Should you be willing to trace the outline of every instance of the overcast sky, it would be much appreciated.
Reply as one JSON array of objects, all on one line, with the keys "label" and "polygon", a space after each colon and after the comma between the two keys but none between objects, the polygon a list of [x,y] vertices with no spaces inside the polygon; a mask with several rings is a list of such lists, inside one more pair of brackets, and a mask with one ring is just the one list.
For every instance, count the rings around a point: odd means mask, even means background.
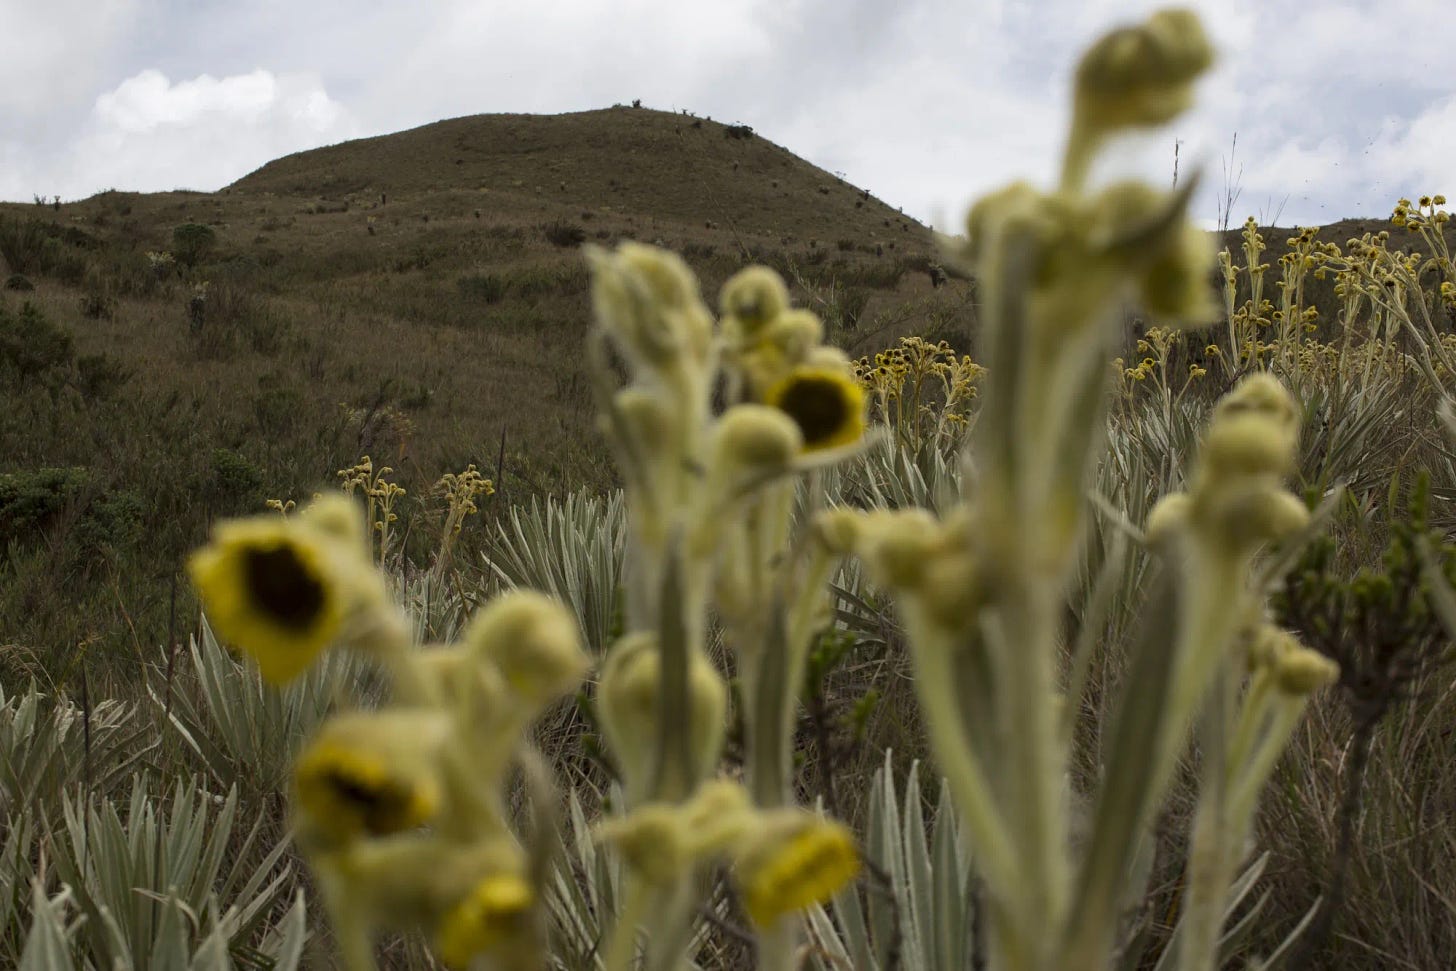
[{"label": "overcast sky", "polygon": [[[216,189],[285,153],[474,113],[580,111],[629,101],[740,123],[926,222],[955,231],[968,201],[1015,176],[1048,182],[1061,145],[1071,65],[1083,46],[1109,25],[1135,18],[1158,5],[1130,0],[710,0],[532,0],[0,0],[0,199],[29,201],[36,195],[80,198],[102,190]],[[1456,5],[1449,0],[1196,0],[1222,60],[1202,85],[1200,108],[1167,130],[1122,148],[1117,164],[1164,180],[1171,177],[1175,141],[1181,142],[1182,172],[1201,162],[1207,179],[1195,213],[1211,224],[1218,214],[1233,138],[1234,222],[1250,214],[1292,225],[1388,214],[1398,196],[1456,192]]]}]

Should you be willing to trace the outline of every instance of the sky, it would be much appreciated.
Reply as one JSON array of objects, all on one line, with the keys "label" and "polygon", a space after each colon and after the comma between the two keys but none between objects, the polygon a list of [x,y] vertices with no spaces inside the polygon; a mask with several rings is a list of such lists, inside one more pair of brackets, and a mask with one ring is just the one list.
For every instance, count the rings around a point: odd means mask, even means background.
[{"label": "sky", "polygon": [[[964,209],[974,198],[1016,178],[1051,184],[1066,125],[1072,65],[1082,49],[1108,27],[1138,19],[1159,5],[1131,0],[556,0],[0,0],[0,200],[79,199],[104,190],[216,190],[283,154],[470,114],[505,112],[559,113],[632,102],[751,126],[759,134],[942,231],[959,231]],[[1212,226],[1232,201],[1232,220],[1309,226],[1347,217],[1386,217],[1398,197],[1440,192],[1456,198],[1456,4],[1446,0],[1194,0],[1220,57],[1200,87],[1197,108],[1165,129],[1123,141],[1098,170],[1103,179],[1134,173],[1171,181],[1176,150],[1180,173],[1204,171],[1193,215]]]}]

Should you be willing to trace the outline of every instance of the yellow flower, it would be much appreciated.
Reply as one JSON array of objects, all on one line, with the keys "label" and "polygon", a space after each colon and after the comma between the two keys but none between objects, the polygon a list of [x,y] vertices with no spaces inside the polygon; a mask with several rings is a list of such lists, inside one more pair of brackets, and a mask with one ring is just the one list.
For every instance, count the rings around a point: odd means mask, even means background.
[{"label": "yellow flower", "polygon": [[435,933],[435,951],[444,963],[453,968],[466,968],[477,955],[530,943],[534,938],[532,912],[536,896],[529,883],[519,873],[501,872],[484,877],[467,896],[443,916]]},{"label": "yellow flower", "polygon": [[764,836],[739,857],[738,878],[749,918],[760,927],[770,926],[783,916],[830,899],[859,873],[860,860],[853,836],[843,824],[790,809],[780,820],[766,821]]},{"label": "yellow flower", "polygon": [[794,420],[803,436],[804,452],[814,452],[853,444],[861,439],[865,430],[865,392],[850,374],[831,368],[802,366],[795,369],[768,390],[764,402],[783,411]]},{"label": "yellow flower", "polygon": [[363,588],[366,574],[357,558],[334,537],[304,520],[268,517],[222,522],[214,528],[212,543],[192,554],[186,566],[214,632],[255,658],[263,677],[272,683],[285,683],[305,669],[319,653],[339,636],[348,610]]},{"label": "yellow flower", "polygon": [[437,750],[449,733],[449,717],[435,712],[398,709],[377,713],[358,712],[337,716],[325,724],[318,736],[300,756],[294,768],[295,802],[317,834],[333,841],[347,841],[362,835],[379,837],[414,828],[432,820],[442,801],[442,786],[435,771]]}]

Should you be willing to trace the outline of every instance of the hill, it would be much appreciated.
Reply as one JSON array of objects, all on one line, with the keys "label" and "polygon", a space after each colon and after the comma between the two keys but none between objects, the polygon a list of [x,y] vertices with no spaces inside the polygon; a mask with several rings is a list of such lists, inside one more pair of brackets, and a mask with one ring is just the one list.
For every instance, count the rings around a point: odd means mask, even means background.
[{"label": "hill", "polygon": [[[970,291],[962,284],[932,289],[930,233],[897,210],[741,127],[645,109],[618,108],[559,116],[481,115],[287,156],[217,192],[109,193],[57,206],[0,205],[0,253],[14,289],[0,290],[0,314],[56,353],[0,392],[0,506],[0,533],[15,541],[0,587],[0,644],[41,652],[52,675],[93,653],[133,658],[167,639],[171,584],[183,556],[216,516],[260,509],[265,498],[304,499],[365,453],[394,468],[412,503],[429,504],[429,486],[442,474],[475,462],[510,499],[613,479],[599,443],[580,353],[590,318],[588,279],[578,247],[636,239],[673,247],[698,271],[710,304],[723,280],[749,262],[767,262],[791,279],[796,301],[821,313],[836,340],[854,353],[872,351],[902,332],[953,337],[965,324]],[[61,586],[88,602],[57,597]]]}]

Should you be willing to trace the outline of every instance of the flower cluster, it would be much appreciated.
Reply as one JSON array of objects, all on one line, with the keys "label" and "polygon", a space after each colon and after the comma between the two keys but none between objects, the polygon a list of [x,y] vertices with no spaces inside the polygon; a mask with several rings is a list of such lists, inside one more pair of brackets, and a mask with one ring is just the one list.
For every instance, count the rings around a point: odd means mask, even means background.
[{"label": "flower cluster", "polygon": [[[796,478],[857,451],[866,433],[865,394],[846,355],[823,343],[823,326],[815,314],[791,307],[784,280],[766,267],[748,268],[724,283],[717,322],[698,295],[697,282],[677,257],[636,243],[611,251],[589,250],[597,319],[595,381],[604,429],[623,470],[632,527],[624,634],[609,650],[601,669],[596,712],[623,779],[627,813],[603,829],[622,851],[635,879],[606,957],[610,971],[632,964],[639,924],[650,941],[676,941],[698,873],[714,860],[733,860],[752,917],[761,927],[759,946],[764,964],[778,966],[793,945],[777,918],[835,893],[859,868],[852,840],[842,828],[792,807],[790,776],[796,707],[813,636],[828,623],[824,585],[843,554],[804,540],[794,514]],[[711,604],[719,619],[743,689],[747,786],[713,782],[725,729],[728,689],[707,648],[706,616]],[[625,362],[629,380],[618,387],[611,356]]]},{"label": "flower cluster", "polygon": [[407,621],[388,599],[385,577],[375,568],[363,517],[352,499],[338,494],[319,497],[299,514],[219,523],[210,545],[194,554],[188,568],[217,634],[255,659],[264,678],[280,684],[300,675],[328,647],[346,647],[380,662],[393,683],[392,699],[379,710],[342,712],[327,721],[296,758],[292,804],[296,837],[315,868],[350,967],[372,968],[371,942],[381,931],[419,930],[433,938],[437,953],[452,967],[466,967],[478,953],[490,953],[501,968],[538,968],[543,952],[538,857],[551,847],[523,845],[509,825],[503,797],[507,771],[522,750],[523,734],[545,707],[576,688],[587,668],[576,621],[562,605],[528,590],[504,594],[475,613],[458,643],[414,648],[409,644]]}]

